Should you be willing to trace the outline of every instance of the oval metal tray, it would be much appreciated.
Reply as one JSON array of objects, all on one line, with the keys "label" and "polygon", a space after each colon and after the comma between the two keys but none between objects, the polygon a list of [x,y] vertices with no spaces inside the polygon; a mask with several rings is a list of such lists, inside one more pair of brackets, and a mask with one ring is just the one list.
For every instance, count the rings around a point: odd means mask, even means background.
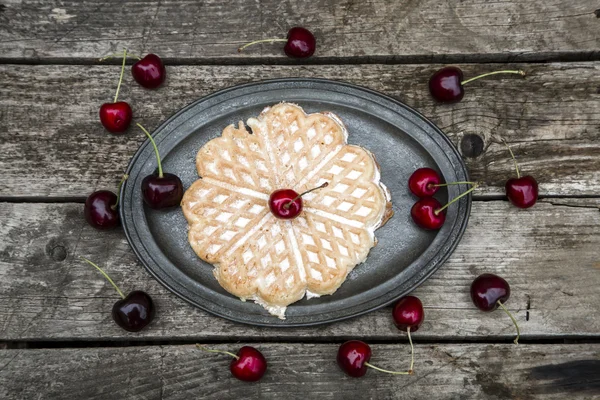
[{"label": "oval metal tray", "polygon": [[[178,175],[186,188],[199,178],[195,166],[195,157],[201,146],[220,134],[227,125],[256,116],[266,107],[284,101],[299,104],[307,112],[331,111],[338,115],[349,129],[349,143],[362,146],[374,153],[381,168],[381,180],[390,189],[395,214],[385,226],[375,232],[379,242],[371,251],[365,263],[357,266],[349,275],[345,283],[332,295],[297,302],[288,307],[285,321],[269,315],[262,307],[251,302],[243,302],[223,290],[212,275],[213,266],[196,257],[187,240],[187,223],[180,208],[163,211],[151,210],[143,204],[140,187],[142,179],[156,170],[156,159],[149,141],[144,142],[133,157],[128,168],[129,177],[121,191],[122,204],[120,210],[124,231],[133,250],[150,273],[171,291],[193,304],[216,315],[239,322],[271,327],[316,325],[353,317],[386,305],[413,290],[442,265],[456,247],[466,227],[472,199],[468,195],[449,207],[445,224],[438,232],[426,231],[415,226],[410,217],[410,209],[416,200],[407,187],[408,176],[417,168],[427,166],[437,169],[447,182],[468,180],[466,168],[456,148],[436,126],[414,110],[391,98],[371,90],[344,83],[318,79],[280,79],[232,87],[203,98],[179,111],[155,130],[154,136],[162,157],[164,170]],[[442,203],[467,189],[462,185],[443,188],[435,195]]]}]

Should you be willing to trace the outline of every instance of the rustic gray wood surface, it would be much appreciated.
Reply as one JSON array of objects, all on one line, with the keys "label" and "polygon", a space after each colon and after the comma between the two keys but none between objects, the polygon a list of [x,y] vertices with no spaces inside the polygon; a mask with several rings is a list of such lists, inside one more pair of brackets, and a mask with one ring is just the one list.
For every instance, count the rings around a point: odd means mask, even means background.
[{"label": "rustic gray wood surface", "polygon": [[[600,193],[600,169],[597,164],[600,150],[600,63],[568,63],[567,64],[461,65],[467,76],[503,68],[521,68],[529,74],[524,78],[512,75],[474,82],[467,87],[464,101],[455,105],[441,105],[434,103],[427,90],[427,80],[441,65],[229,66],[169,66],[166,86],[154,91],[144,90],[127,74],[120,98],[131,103],[135,120],[152,129],[180,108],[203,96],[232,85],[265,79],[294,76],[327,78],[346,81],[380,91],[413,106],[443,129],[460,150],[463,146],[469,156],[465,157],[472,179],[481,181],[486,185],[477,191],[481,194],[504,195],[504,182],[515,173],[508,152],[500,140],[512,143],[523,172],[537,177],[542,195],[592,195]],[[102,103],[112,101],[118,80],[119,66],[30,66],[0,65],[0,113],[5,121],[0,127],[0,137],[7,151],[0,160],[0,197],[38,196],[57,197],[86,196],[96,188],[114,188],[138,146],[146,137],[134,126],[123,136],[108,135],[99,123],[98,110]],[[483,141],[482,149],[472,147],[472,134]]]},{"label": "rustic gray wood surface", "polygon": [[[396,376],[370,371],[361,379],[346,377],[334,362],[338,344],[255,344],[268,360],[268,369],[263,379],[257,384],[241,383],[230,376],[228,369],[231,357],[198,351],[194,345],[110,348],[4,350],[0,354],[0,397],[7,400],[40,398],[49,399],[161,399],[283,399],[345,399],[359,397],[366,399],[423,398],[441,400],[473,398],[482,399],[597,399],[600,392],[600,344],[545,345],[481,344],[416,345],[415,375],[409,376]],[[373,354],[371,361],[374,365],[394,370],[406,370],[409,360],[409,350],[406,344],[372,345]],[[242,343],[209,346],[234,352]]]},{"label": "rustic gray wood surface", "polygon": [[196,60],[203,62],[238,62],[279,60],[288,61],[281,51],[283,43],[259,45],[239,55],[236,50],[240,45],[257,39],[284,38],[291,27],[298,25],[314,30],[319,46],[312,60],[346,59],[387,61],[392,60],[429,60],[433,58],[460,61],[466,58],[482,60],[542,60],[559,57],[583,56],[597,59],[600,42],[597,15],[593,12],[600,7],[595,0],[509,0],[498,2],[474,0],[429,0],[319,1],[308,3],[291,0],[277,1],[252,1],[240,0],[207,2],[158,0],[136,2],[79,0],[24,0],[4,2],[0,15],[0,58],[33,60],[87,58],[95,59],[126,46],[139,54],[151,51],[175,61]]},{"label": "rustic gray wood surface", "polygon": [[[283,399],[398,399],[600,399],[600,119],[600,3],[590,0],[507,0],[499,2],[475,0],[399,0],[295,2],[290,0],[224,1],[143,0],[138,2],[75,0],[0,0],[0,323],[0,399]],[[417,358],[415,376],[391,376],[371,371],[362,379],[347,378],[334,363],[337,346],[349,338],[372,342],[374,364],[393,369],[406,369],[409,355],[407,338],[393,326],[389,307],[347,321],[312,328],[265,329],[231,323],[190,306],[153,280],[133,255],[121,230],[97,232],[83,221],[83,199],[96,188],[113,189],[144,136],[134,128],[121,137],[107,134],[98,122],[98,106],[113,99],[119,72],[119,59],[98,62],[99,58],[127,47],[136,54],[155,52],[167,60],[167,83],[157,91],[144,90],[126,73],[120,97],[132,105],[135,119],[152,130],[181,107],[214,91],[242,83],[282,77],[319,77],[349,82],[380,91],[417,109],[444,130],[463,155],[472,179],[481,181],[465,236],[447,263],[413,293],[424,301],[426,318],[415,338]],[[109,312],[118,295],[94,269],[78,260],[83,255],[100,263],[125,291],[139,289],[150,292],[158,305],[158,316],[147,329],[134,335],[115,327]],[[523,69],[528,76],[498,76],[468,84],[461,104],[437,105],[426,92],[430,74],[447,62],[459,63],[467,77],[499,69]],[[513,346],[514,326],[502,312],[483,313],[474,308],[467,293],[472,279],[482,272],[496,272],[508,280],[513,291],[507,305],[521,325],[522,344]],[[244,342],[258,347],[268,358],[269,370],[261,382],[247,385],[230,377],[228,357],[198,351],[190,344],[207,341],[211,347],[236,351]],[[530,210],[519,210],[507,203],[502,185],[514,170],[501,139],[512,144],[523,171],[538,178],[542,199]],[[319,45],[313,59],[289,60],[282,52],[282,43],[257,45],[237,54],[237,46],[252,40],[283,36],[295,24],[313,29]]]},{"label": "rustic gray wood surface", "polygon": [[[72,339],[92,340],[96,338],[138,340],[175,338],[179,339],[298,338],[310,339],[363,337],[373,339],[396,339],[400,335],[392,323],[390,309],[384,309],[353,320],[315,328],[273,330],[236,324],[210,316],[172,295],[152,278],[137,261],[120,230],[100,233],[88,226],[83,217],[81,204],[0,203],[0,220],[10,221],[0,228],[0,236],[5,240],[0,245],[0,337],[13,340]],[[469,285],[476,276],[485,272],[497,273],[510,281],[512,293],[507,305],[516,314],[524,338],[600,337],[598,274],[600,270],[598,228],[600,224],[599,199],[586,199],[586,203],[563,205],[551,199],[540,203],[530,210],[518,210],[504,201],[475,202],[467,232],[455,252],[442,268],[415,291],[426,307],[427,319],[415,336],[430,339],[511,339],[515,330],[508,317],[500,311],[486,315],[474,308],[469,297]],[[160,316],[148,329],[136,334],[128,334],[111,322],[110,309],[118,297],[110,284],[93,268],[79,260],[80,255],[99,262],[125,291],[139,289],[148,291],[156,300]]]}]

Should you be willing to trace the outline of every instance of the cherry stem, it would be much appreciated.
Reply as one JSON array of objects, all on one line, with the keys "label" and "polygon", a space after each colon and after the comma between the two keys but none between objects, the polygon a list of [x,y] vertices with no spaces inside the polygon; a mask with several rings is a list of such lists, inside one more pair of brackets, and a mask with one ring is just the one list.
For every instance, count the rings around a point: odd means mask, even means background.
[{"label": "cherry stem", "polygon": [[524,71],[520,70],[502,70],[500,71],[496,71],[483,74],[469,79],[461,82],[461,85],[464,85],[475,80],[485,77],[498,74],[517,74],[523,76],[527,75]]},{"label": "cherry stem", "polygon": [[97,269],[112,285],[123,299],[125,299],[125,296],[118,286],[117,286],[105,271],[103,270],[97,265],[91,261],[83,257],[79,257]]},{"label": "cherry stem", "polygon": [[251,42],[244,45],[238,48],[238,52],[240,52],[247,47],[255,44],[269,42],[269,43],[280,42],[287,42],[288,40],[289,39],[276,38],[274,39],[264,39]]},{"label": "cherry stem", "polygon": [[458,200],[476,189],[479,186],[475,183],[472,187],[460,195],[456,197],[439,209],[434,211],[435,215],[437,215],[442,211]]},{"label": "cherry stem", "polygon": [[509,145],[505,142],[507,141],[502,140],[505,145],[508,149],[510,153],[514,163],[517,175],[517,178],[520,178],[520,173],[519,169],[518,164],[515,157],[513,152]]},{"label": "cherry stem", "polygon": [[412,373],[413,372],[407,371],[392,371],[383,369],[375,366],[367,362],[363,363],[368,367],[376,370],[382,372],[397,375],[411,375]]},{"label": "cherry stem", "polygon": [[196,344],[196,347],[200,350],[208,352],[216,353],[220,353],[229,355],[239,360],[240,358],[239,356],[233,353],[227,351],[211,349],[205,347],[199,344]]},{"label": "cherry stem", "polygon": [[113,103],[116,103],[117,101],[121,85],[123,79],[125,66],[126,62],[127,53],[127,49],[125,48],[123,53],[123,57],[121,73],[120,76],[117,89]]},{"label": "cherry stem", "polygon": [[311,192],[319,189],[324,188],[328,186],[328,182],[326,182],[321,185],[317,187],[313,188],[302,193],[297,196],[292,200],[287,203],[283,206],[285,209],[289,209],[294,202],[303,196]]},{"label": "cherry stem", "polygon": [[[99,59],[101,62],[111,58],[114,58],[118,56],[121,56],[121,53],[114,53],[112,54],[111,54]],[[130,57],[137,58],[135,59],[141,60],[141,57],[130,53],[128,53],[127,56]]]},{"label": "cherry stem", "polygon": [[154,148],[157,160],[159,174],[159,178],[163,178],[163,173],[162,168],[161,161],[158,149],[154,140],[147,130],[141,125],[141,124],[137,123],[135,124],[144,132],[151,142]]},{"label": "cherry stem", "polygon": [[116,210],[118,206],[120,199],[120,194],[121,188],[125,181],[128,179],[129,175],[125,174],[124,174],[118,186],[117,191],[117,199],[114,205],[111,206],[111,209]]},{"label": "cherry stem", "polygon": [[410,332],[410,327],[407,328],[407,333],[411,349],[411,361],[410,366],[408,371],[411,375],[413,373],[414,361],[414,348]]},{"label": "cherry stem", "polygon": [[428,186],[435,187],[443,187],[453,185],[465,184],[476,185],[478,184],[478,182],[462,181],[458,181],[456,182],[447,183],[441,184],[428,184]]},{"label": "cherry stem", "polygon": [[505,312],[511,319],[516,328],[517,332],[517,335],[515,339],[514,338],[514,343],[517,344],[520,337],[520,330],[517,322],[515,318],[503,304],[499,299],[497,302],[497,303]]}]

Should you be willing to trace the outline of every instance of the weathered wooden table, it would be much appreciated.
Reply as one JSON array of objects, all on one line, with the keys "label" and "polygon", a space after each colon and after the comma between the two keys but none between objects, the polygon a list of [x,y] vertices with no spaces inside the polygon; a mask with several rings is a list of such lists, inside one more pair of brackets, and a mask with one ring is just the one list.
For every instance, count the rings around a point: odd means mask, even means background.
[{"label": "weathered wooden table", "polygon": [[[46,399],[337,398],[519,399],[542,398],[600,398],[600,10],[598,1],[530,0],[479,1],[473,0],[398,0],[297,2],[290,0],[170,1],[0,0],[0,399]],[[159,91],[144,91],[127,76],[120,96],[133,104],[135,119],[151,129],[181,107],[205,95],[239,83],[279,77],[325,77],[377,89],[416,108],[440,126],[462,152],[473,179],[485,182],[475,199],[468,231],[451,259],[416,292],[426,306],[426,321],[416,335],[416,375],[405,377],[370,372],[362,379],[347,378],[334,363],[337,346],[353,337],[373,343],[374,361],[391,369],[405,369],[408,358],[407,338],[392,325],[389,307],[352,320],[321,327],[297,329],[263,329],[235,324],[193,308],[162,287],[138,264],[121,231],[99,232],[87,225],[82,216],[84,198],[96,188],[115,188],[125,166],[145,137],[134,130],[120,137],[107,134],[98,121],[98,107],[113,97],[120,60],[98,63],[99,57],[127,48],[138,54],[155,52],[167,60],[168,82]],[[160,309],[154,323],[139,334],[128,334],[112,323],[110,311],[116,297],[113,289],[95,270],[77,260],[80,255],[100,262],[125,290],[137,288],[151,293]],[[527,70],[527,78],[497,77],[471,84],[463,101],[455,105],[435,105],[426,88],[430,74],[447,62],[458,64],[467,76],[508,67]],[[514,327],[503,313],[482,314],[471,305],[467,290],[473,278],[483,272],[497,272],[510,282],[513,293],[507,305],[521,324],[522,344],[513,346]],[[269,371],[260,383],[245,384],[229,376],[228,358],[196,351],[196,341],[234,352],[243,343],[254,343],[269,359]],[[539,179],[541,199],[531,210],[520,210],[507,203],[502,187],[513,168],[500,139],[511,142],[523,171]],[[315,56],[304,63],[284,57],[280,44],[258,46],[238,55],[238,45],[258,38],[281,37],[295,24],[314,30],[319,44]]]}]

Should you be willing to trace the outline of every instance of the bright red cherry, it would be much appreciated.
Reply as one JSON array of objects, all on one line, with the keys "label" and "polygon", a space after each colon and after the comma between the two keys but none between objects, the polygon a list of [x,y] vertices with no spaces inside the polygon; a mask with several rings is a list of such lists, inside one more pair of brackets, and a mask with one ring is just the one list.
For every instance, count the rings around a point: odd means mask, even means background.
[{"label": "bright red cherry", "polygon": [[370,347],[367,343],[357,340],[351,340],[344,343],[339,347],[337,357],[337,362],[341,369],[348,375],[352,377],[361,377],[365,375],[367,370],[368,362],[370,360],[372,352]]},{"label": "bright red cherry", "polygon": [[100,120],[106,130],[112,133],[122,133],[126,131],[130,125],[132,118],[132,110],[127,102],[119,101],[121,102],[107,103],[102,104],[99,112]]},{"label": "bright red cherry", "polygon": [[445,222],[446,212],[443,210],[440,202],[434,198],[429,197],[427,198],[422,198],[415,203],[411,209],[411,217],[416,224],[422,228],[429,230],[436,230],[441,228]]},{"label": "bright red cherry", "polygon": [[321,185],[315,188],[306,191],[300,194],[291,189],[283,189],[277,190],[271,194],[268,203],[270,209],[274,216],[281,219],[292,219],[297,217],[302,212],[303,204],[302,196],[303,196],[315,190],[323,188],[328,186],[327,181]]},{"label": "bright red cherry", "polygon": [[505,187],[506,195],[513,205],[519,208],[528,208],[533,206],[537,202],[538,196],[538,183],[531,175],[523,176],[520,175],[518,164],[510,146],[505,142],[504,142],[510,153],[514,163],[517,176],[517,178],[511,178],[506,182]]},{"label": "bright red cherry", "polygon": [[154,209],[160,209],[178,206],[182,200],[183,194],[183,186],[179,177],[170,173],[163,173],[161,160],[158,149],[154,140],[150,134],[141,124],[137,123],[137,125],[146,135],[154,148],[157,160],[158,169],[158,173],[146,176],[142,181],[141,187],[143,200],[148,206]]},{"label": "bright red cherry", "polygon": [[499,306],[510,317],[516,328],[517,332],[517,336],[514,341],[517,345],[520,334],[519,327],[515,318],[504,305],[510,296],[510,287],[507,281],[496,275],[490,273],[486,273],[477,277],[472,283],[470,289],[471,298],[475,306],[479,309],[486,312],[495,311]]},{"label": "bright red cherry", "polygon": [[165,81],[166,75],[166,69],[160,57],[154,54],[149,54],[134,64],[133,64],[131,69],[132,75],[137,82],[142,86],[149,89],[154,89],[160,86]]},{"label": "bright red cherry", "polygon": [[476,185],[476,182],[463,181],[446,183],[440,183],[441,179],[437,171],[430,168],[419,168],[409,178],[408,184],[410,190],[415,196],[423,198],[424,197],[431,197],[437,192],[440,187],[463,184]]},{"label": "bright red cherry", "polygon": [[436,230],[441,228],[445,221],[446,215],[446,209],[452,204],[468,194],[477,188],[477,184],[472,182],[456,182],[459,183],[468,183],[473,184],[471,188],[459,195],[443,206],[435,198],[429,197],[421,198],[415,203],[411,209],[411,217],[416,224],[422,228],[430,230]]},{"label": "bright red cherry", "polygon": [[432,96],[437,101],[445,103],[455,103],[461,101],[464,95],[464,89],[461,82],[464,80],[462,70],[456,67],[445,67],[435,72],[429,81],[429,89]]},{"label": "bright red cherry", "polygon": [[269,42],[269,43],[278,42],[286,42],[284,49],[285,54],[289,57],[296,58],[308,58],[314,54],[316,47],[316,40],[313,34],[305,28],[299,27],[294,27],[289,30],[286,39],[280,38],[258,40],[246,44],[237,49],[240,52],[247,47],[255,44]]},{"label": "bright red cherry", "polygon": [[94,228],[102,230],[112,229],[119,225],[120,220],[118,211],[117,210],[117,203],[118,199],[117,195],[110,191],[105,190],[101,190],[91,193],[86,200],[84,207],[84,215],[87,222]]},{"label": "bright red cherry", "polygon": [[432,197],[438,190],[441,179],[437,171],[430,168],[418,168],[410,177],[408,183],[410,191],[415,195],[419,197]]},{"label": "bright red cherry", "polygon": [[113,103],[104,103],[101,107],[99,113],[102,125],[111,133],[122,133],[126,131],[130,124],[132,119],[132,110],[128,103],[122,101],[118,102],[118,97],[123,77],[127,54],[127,49],[124,48],[121,72],[116,92]]},{"label": "bright red cherry", "polygon": [[233,376],[238,379],[243,381],[252,382],[260,380],[264,375],[267,369],[267,361],[260,351],[253,347],[249,346],[244,346],[238,351],[237,355],[227,351],[212,349],[197,344],[196,347],[202,351],[226,354],[234,358],[230,365],[230,370]]},{"label": "bright red cherry", "polygon": [[132,332],[138,332],[151,323],[155,315],[155,308],[151,297],[146,293],[142,291],[133,291],[126,296],[123,293],[104,270],[90,260],[80,257],[86,262],[94,267],[108,280],[118,293],[122,299],[114,303],[112,310],[112,316],[115,323],[125,330]]},{"label": "bright red cherry", "polygon": [[367,367],[382,372],[397,375],[408,375],[412,374],[412,371],[391,371],[380,368],[369,363],[371,356],[371,348],[367,343],[357,340],[351,340],[344,343],[339,347],[337,357],[337,362],[341,369],[349,376],[358,378],[364,376],[367,370]]},{"label": "bright red cherry", "polygon": [[475,80],[488,76],[498,74],[518,74],[524,76],[525,72],[518,70],[510,70],[496,71],[484,74],[465,80],[462,72],[459,68],[450,66],[451,67],[444,67],[434,73],[429,81],[429,90],[433,98],[438,101],[444,103],[453,103],[460,102],[464,95],[464,85]]},{"label": "bright red cherry", "polygon": [[506,194],[511,203],[517,207],[522,208],[528,208],[533,206],[537,202],[538,194],[538,182],[531,176],[527,175],[519,178],[512,178],[507,181],[505,186]]},{"label": "bright red cherry", "polygon": [[284,47],[284,51],[287,56],[293,58],[308,58],[314,54],[316,47],[316,40],[313,34],[308,30],[302,27],[293,27],[288,31],[287,38],[287,42]]},{"label": "bright red cherry", "polygon": [[410,332],[416,332],[424,320],[424,311],[422,303],[419,298],[412,296],[405,296],[398,301],[395,305],[392,313],[395,324],[398,329],[406,332],[410,330]]},{"label": "bright red cherry", "polygon": [[280,189],[271,194],[268,202],[270,209],[274,216],[281,219],[292,219],[297,217],[301,212],[303,208],[303,201],[297,192],[291,189]]}]

